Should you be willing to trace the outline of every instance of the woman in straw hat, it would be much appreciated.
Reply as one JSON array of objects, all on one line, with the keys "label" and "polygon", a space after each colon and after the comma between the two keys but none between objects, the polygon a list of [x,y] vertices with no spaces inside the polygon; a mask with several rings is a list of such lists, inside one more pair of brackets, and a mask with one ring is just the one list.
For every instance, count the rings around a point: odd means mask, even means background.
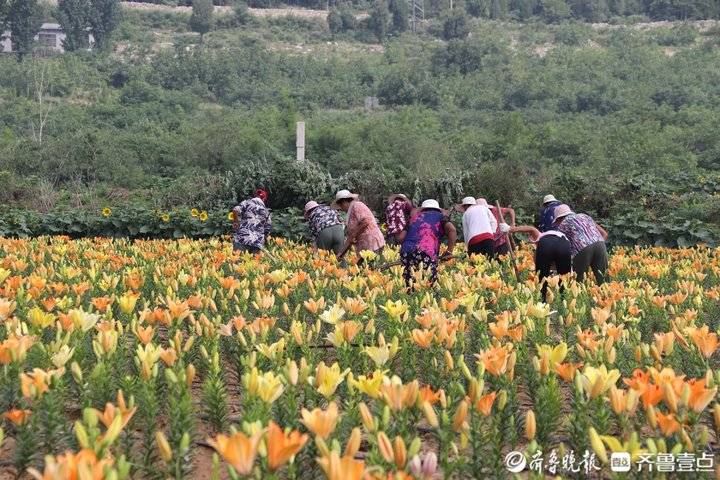
[{"label": "woman in straw hat", "polygon": [[457,238],[456,227],[449,221],[448,212],[442,210],[436,200],[429,199],[424,201],[419,209],[410,220],[407,233],[401,247],[401,263],[405,269],[403,275],[407,288],[413,290],[415,271],[422,268],[429,272],[430,276],[429,280],[431,285],[437,280],[437,269],[439,258],[440,242],[445,235],[448,240],[447,252],[452,254]]},{"label": "woman in straw hat", "polygon": [[344,228],[343,223],[338,214],[337,211],[326,205],[321,205],[314,201],[310,201],[306,203],[304,210],[304,215],[313,240],[313,245],[314,249],[318,249],[332,251],[337,255],[341,252],[344,242]]},{"label": "woman in straw hat", "polygon": [[359,195],[352,193],[348,190],[341,190],[336,193],[334,205],[340,209],[347,213],[346,232],[346,238],[342,249],[338,257],[342,257],[354,243],[356,252],[366,251],[372,251],[377,253],[385,246],[385,240],[374,216],[371,210],[362,202],[358,199]]}]

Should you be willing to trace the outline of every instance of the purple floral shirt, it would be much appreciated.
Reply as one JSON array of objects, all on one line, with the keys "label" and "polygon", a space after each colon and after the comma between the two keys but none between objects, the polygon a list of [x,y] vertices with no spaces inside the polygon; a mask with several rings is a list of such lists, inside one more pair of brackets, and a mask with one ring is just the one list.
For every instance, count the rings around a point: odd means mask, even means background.
[{"label": "purple floral shirt", "polygon": [[407,235],[401,246],[401,252],[406,253],[410,253],[417,250],[427,253],[430,257],[435,258],[439,255],[440,243],[445,233],[444,225],[449,221],[448,217],[441,211],[433,210],[426,210],[420,211],[410,219]]},{"label": "purple floral shirt", "polygon": [[407,225],[407,219],[411,211],[411,205],[407,200],[397,199],[389,204],[386,210],[387,232],[388,235],[395,235],[406,229]]},{"label": "purple floral shirt", "polygon": [[586,247],[604,240],[593,219],[585,214],[569,214],[556,229],[564,234],[569,240],[571,245],[571,254],[573,257]]}]

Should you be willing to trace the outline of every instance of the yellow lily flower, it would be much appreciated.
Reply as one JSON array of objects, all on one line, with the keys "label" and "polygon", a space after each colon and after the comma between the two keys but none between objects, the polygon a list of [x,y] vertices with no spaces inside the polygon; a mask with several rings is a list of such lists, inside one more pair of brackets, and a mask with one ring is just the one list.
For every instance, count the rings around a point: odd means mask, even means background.
[{"label": "yellow lily flower", "polygon": [[339,365],[336,361],[330,368],[323,361],[317,365],[315,377],[307,378],[311,385],[317,388],[318,392],[326,398],[330,398],[350,371],[349,367],[341,373]]}]

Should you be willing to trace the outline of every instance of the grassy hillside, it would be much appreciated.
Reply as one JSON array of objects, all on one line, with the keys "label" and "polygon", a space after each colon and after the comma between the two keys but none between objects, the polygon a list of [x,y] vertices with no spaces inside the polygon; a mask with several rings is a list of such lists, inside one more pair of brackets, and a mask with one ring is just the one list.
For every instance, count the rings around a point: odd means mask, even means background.
[{"label": "grassy hillside", "polygon": [[[216,16],[215,28],[202,39],[188,29],[186,11],[127,9],[110,53],[72,54],[17,63],[12,57],[0,57],[0,198],[6,204],[40,211],[129,205],[163,209],[190,206],[224,209],[259,184],[271,189],[273,207],[299,206],[311,197],[326,199],[338,185],[359,190],[376,206],[389,191],[403,190],[416,197],[436,196],[448,205],[465,191],[514,205],[528,220],[542,194],[549,192],[606,221],[618,241],[673,243],[717,242],[720,219],[720,138],[716,132],[720,119],[720,27],[714,22],[634,24],[630,25],[511,23],[472,19],[466,38],[444,41],[442,21],[426,21],[417,35],[406,33],[379,43],[366,28],[332,36],[322,19],[257,17],[244,11]],[[308,163],[294,163],[294,123],[299,119],[307,122]],[[381,108],[368,112],[362,108],[365,96],[378,96]]]}]

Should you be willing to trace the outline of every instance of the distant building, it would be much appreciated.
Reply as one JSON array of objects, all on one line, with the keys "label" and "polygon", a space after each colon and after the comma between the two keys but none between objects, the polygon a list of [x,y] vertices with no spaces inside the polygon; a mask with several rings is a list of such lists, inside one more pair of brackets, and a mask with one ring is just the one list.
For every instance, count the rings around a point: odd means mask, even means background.
[{"label": "distant building", "polygon": [[[59,23],[44,23],[35,38],[39,53],[61,53],[65,52],[63,43],[66,37]],[[10,38],[11,32],[6,30],[0,38],[0,53],[12,53],[12,43]],[[93,40],[92,34],[88,33],[89,42],[92,44]]]}]

